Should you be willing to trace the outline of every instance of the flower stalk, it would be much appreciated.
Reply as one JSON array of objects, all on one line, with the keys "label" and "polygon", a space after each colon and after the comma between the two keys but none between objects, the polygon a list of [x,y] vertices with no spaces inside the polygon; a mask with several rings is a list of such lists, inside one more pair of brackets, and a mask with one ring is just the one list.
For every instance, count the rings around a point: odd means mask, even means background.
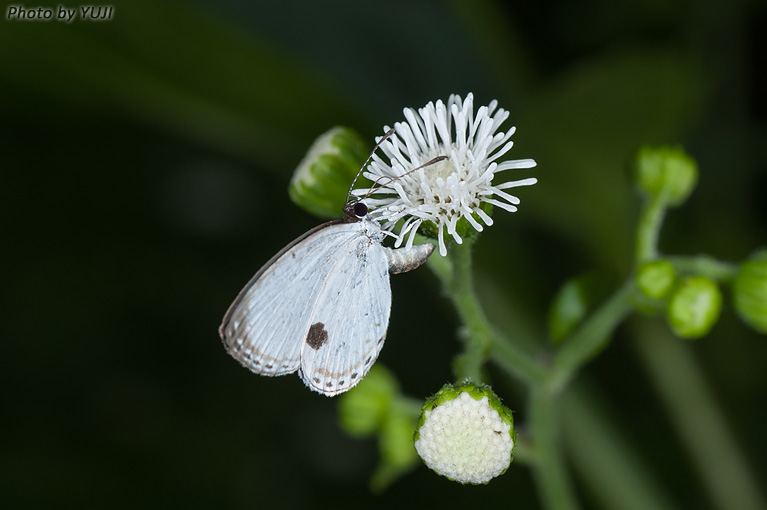
[{"label": "flower stalk", "polygon": [[544,503],[544,507],[550,510],[577,510],[579,506],[568,473],[564,456],[562,449],[559,424],[560,411],[559,407],[558,396],[550,392],[545,388],[534,388],[530,393],[530,401],[528,405],[530,416],[530,426],[535,440],[535,454],[533,468],[536,474],[535,480]]},{"label": "flower stalk", "polygon": [[465,329],[462,335],[465,350],[456,359],[454,366],[455,380],[461,381],[467,378],[477,382],[482,382],[482,366],[489,355],[496,362],[512,375],[517,377],[530,384],[542,383],[546,376],[544,367],[528,353],[497,332],[488,321],[474,290],[471,249],[473,242],[453,246],[448,257],[431,257],[427,264],[442,282],[455,307],[461,321]]},{"label": "flower stalk", "polygon": [[550,382],[553,391],[558,392],[562,390],[576,371],[608,345],[616,328],[630,313],[633,309],[630,297],[633,286],[630,280],[621,287],[599,308],[567,339],[563,343],[562,347],[556,355]]},{"label": "flower stalk", "polygon": [[660,230],[665,214],[667,206],[667,195],[664,193],[659,193],[646,200],[643,204],[637,231],[635,260],[637,264],[653,260],[658,256],[657,246]]}]

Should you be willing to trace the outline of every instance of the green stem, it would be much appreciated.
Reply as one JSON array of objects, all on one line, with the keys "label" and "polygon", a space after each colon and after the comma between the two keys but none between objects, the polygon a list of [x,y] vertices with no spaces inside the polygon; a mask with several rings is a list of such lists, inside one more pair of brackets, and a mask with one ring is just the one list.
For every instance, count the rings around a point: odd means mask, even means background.
[{"label": "green stem", "polygon": [[767,504],[760,490],[761,483],[753,476],[743,455],[722,415],[723,414],[707,384],[704,375],[689,352],[687,343],[671,336],[666,328],[653,321],[642,321],[638,324],[643,328],[632,343],[668,413],[675,428],[702,480],[703,487],[717,507],[723,509],[762,510],[767,508]]},{"label": "green stem", "polygon": [[462,332],[464,343],[464,352],[455,359],[454,366],[455,377],[459,381],[467,379],[478,382],[482,381],[482,366],[490,349],[492,333],[488,322],[474,292],[472,274],[472,259],[471,255],[472,243],[467,240],[461,245],[456,245],[453,250],[453,275],[450,288],[450,293],[466,330]]},{"label": "green stem", "polygon": [[667,204],[667,193],[658,193],[660,194],[654,195],[643,203],[637,230],[636,247],[635,258],[638,264],[657,258],[657,249],[658,239]]},{"label": "green stem", "polygon": [[738,271],[739,266],[735,264],[719,261],[707,255],[700,255],[690,257],[674,256],[668,258],[676,271],[681,274],[692,274],[705,276],[714,280],[725,283],[732,281],[735,277]]},{"label": "green stem", "polygon": [[456,380],[461,381],[467,378],[477,382],[482,382],[481,368],[489,354],[505,369],[529,383],[541,383],[545,377],[544,369],[532,356],[501,335],[490,325],[475,293],[472,273],[471,240],[466,240],[464,244],[451,247],[451,257],[432,256],[427,264],[442,281],[443,285],[453,302],[463,327],[464,352],[456,358],[454,369]]},{"label": "green stem", "polygon": [[544,507],[550,510],[573,510],[578,508],[577,500],[568,474],[558,427],[560,415],[557,403],[557,396],[540,387],[533,388],[530,394],[529,415],[531,431],[535,441],[534,448],[534,465],[535,477],[539,493],[543,501]]},{"label": "green stem", "polygon": [[532,385],[541,385],[545,384],[548,374],[541,362],[537,361],[530,355],[516,346],[509,340],[503,336],[497,333],[493,335],[490,356],[492,360],[512,375],[516,376]]},{"label": "green stem", "polygon": [[614,510],[673,510],[677,508],[669,492],[670,486],[661,484],[658,470],[646,463],[617,422],[609,404],[600,398],[598,386],[589,385],[580,378],[570,385],[562,397],[562,415],[564,444],[573,470],[602,508]]},{"label": "green stem", "polygon": [[557,353],[554,361],[551,388],[555,391],[562,390],[574,373],[608,344],[615,329],[629,314],[633,310],[630,296],[634,283],[630,280],[621,287],[605,302],[572,334],[563,342],[563,346]]}]

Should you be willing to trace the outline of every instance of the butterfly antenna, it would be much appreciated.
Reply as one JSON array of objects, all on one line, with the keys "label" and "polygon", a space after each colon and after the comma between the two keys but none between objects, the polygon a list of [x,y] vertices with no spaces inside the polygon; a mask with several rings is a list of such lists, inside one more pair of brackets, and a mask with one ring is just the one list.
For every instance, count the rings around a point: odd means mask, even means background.
[{"label": "butterfly antenna", "polygon": [[373,149],[370,154],[357,173],[347,194],[346,202],[348,203],[353,189],[356,182],[362,172],[372,158],[374,154],[381,144],[395,133],[396,129],[391,127],[375,145]]},{"label": "butterfly antenna", "polygon": [[[419,166],[401,175],[394,178],[383,176],[379,177],[373,184],[363,198],[367,198],[374,193],[400,179],[416,171],[437,163],[441,161],[449,159],[448,156],[443,155],[434,158],[426,163]],[[383,179],[390,179],[384,184],[379,183]]]}]

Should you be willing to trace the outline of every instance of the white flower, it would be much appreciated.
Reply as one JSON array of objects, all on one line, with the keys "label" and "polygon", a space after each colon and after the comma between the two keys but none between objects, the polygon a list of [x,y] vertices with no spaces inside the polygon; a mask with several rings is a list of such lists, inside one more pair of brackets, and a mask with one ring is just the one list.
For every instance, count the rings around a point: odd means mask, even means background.
[{"label": "white flower", "polygon": [[[396,237],[395,247],[400,247],[408,233],[407,246],[411,246],[419,226],[427,220],[436,224],[440,255],[446,255],[444,231],[460,244],[463,240],[455,229],[459,220],[464,217],[476,231],[483,231],[483,225],[473,216],[476,215],[487,227],[493,224],[492,218],[480,208],[483,202],[513,212],[519,202],[518,198],[503,191],[513,187],[533,185],[538,181],[534,178],[492,184],[495,174],[505,170],[534,167],[536,163],[531,159],[497,162],[514,144],[509,140],[516,129],[512,127],[506,133],[497,131],[510,114],[505,110],[497,108],[497,101],[493,101],[487,106],[480,107],[474,116],[472,93],[463,100],[457,95],[451,95],[446,105],[440,100],[416,111],[410,108],[403,109],[407,122],[395,123],[396,133],[381,144],[381,149],[388,159],[388,163],[375,154],[363,175],[375,183],[373,188],[377,198],[366,198],[366,203],[371,209],[370,218],[381,222],[383,229]],[[408,173],[438,156],[448,156],[443,160]],[[369,190],[353,190],[356,196],[366,196]],[[392,232],[400,219],[405,219],[397,233]]]},{"label": "white flower", "polygon": [[489,401],[488,394],[483,395],[479,401],[464,391],[454,398],[424,412],[415,443],[416,450],[427,466],[439,474],[461,483],[482,484],[503,473],[509,467],[514,444],[513,429],[509,417],[505,420]]}]

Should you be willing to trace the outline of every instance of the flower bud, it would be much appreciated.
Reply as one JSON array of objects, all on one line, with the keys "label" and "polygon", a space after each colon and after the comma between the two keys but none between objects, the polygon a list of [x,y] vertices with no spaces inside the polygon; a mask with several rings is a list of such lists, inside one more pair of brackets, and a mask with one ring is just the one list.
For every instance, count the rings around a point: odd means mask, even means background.
[{"label": "flower bud", "polygon": [[666,260],[662,259],[644,263],[640,266],[635,277],[635,283],[637,288],[644,297],[655,300],[661,300],[667,297],[673,287],[676,277],[675,271],[671,263]]},{"label": "flower bud", "polygon": [[722,303],[722,295],[716,283],[711,279],[700,276],[694,276],[683,279],[672,295],[667,307],[667,318],[672,329],[677,336],[685,338],[697,338],[705,336],[718,319]]},{"label": "flower bud", "polygon": [[767,334],[767,250],[762,250],[754,255],[741,266],[733,284],[734,302],[736,310],[742,319],[753,328],[763,334]]},{"label": "flower bud", "polygon": [[511,461],[516,438],[511,411],[502,405],[500,400],[488,386],[466,383],[462,385],[446,385],[424,404],[414,437],[416,451],[428,467],[440,475],[463,484],[486,484],[493,478],[505,472]]},{"label": "flower bud", "polygon": [[325,218],[339,217],[345,204],[347,194],[355,176],[368,155],[367,145],[359,134],[349,128],[341,127],[334,127],[316,139],[294,172],[288,190],[291,198],[298,206],[315,215]]},{"label": "flower bud", "polygon": [[662,193],[666,194],[668,205],[673,206],[683,203],[695,187],[698,172],[696,162],[679,147],[652,147],[644,146],[639,150],[635,159],[635,174],[636,184],[642,193],[654,197]]}]

